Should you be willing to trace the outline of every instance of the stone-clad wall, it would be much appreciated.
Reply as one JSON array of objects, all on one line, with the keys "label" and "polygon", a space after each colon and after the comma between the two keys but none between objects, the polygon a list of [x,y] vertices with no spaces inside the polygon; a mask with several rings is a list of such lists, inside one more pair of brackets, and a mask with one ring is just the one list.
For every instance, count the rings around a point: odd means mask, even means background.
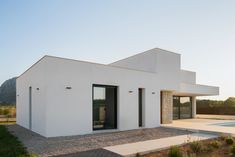
[{"label": "stone-clad wall", "polygon": [[165,124],[172,123],[173,117],[173,96],[172,92],[168,91],[162,91],[162,99],[161,101],[162,103],[161,108],[162,106],[161,112],[162,110],[162,124]]},{"label": "stone-clad wall", "polygon": [[192,118],[196,118],[196,96],[193,96],[192,99]]}]

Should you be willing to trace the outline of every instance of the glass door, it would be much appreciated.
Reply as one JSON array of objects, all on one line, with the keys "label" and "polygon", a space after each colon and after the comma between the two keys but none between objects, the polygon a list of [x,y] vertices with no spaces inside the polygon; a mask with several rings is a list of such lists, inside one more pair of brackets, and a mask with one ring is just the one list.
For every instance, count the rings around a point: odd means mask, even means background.
[{"label": "glass door", "polygon": [[117,87],[115,86],[97,85],[93,85],[93,130],[108,129],[116,129],[117,127]]},{"label": "glass door", "polygon": [[173,99],[173,120],[182,119],[192,118],[192,99],[191,97],[181,96],[174,96]]},{"label": "glass door", "polygon": [[180,118],[180,97],[178,97],[174,96],[173,99],[173,120],[181,119]]},{"label": "glass door", "polygon": [[183,119],[192,118],[192,104],[191,97],[180,97],[180,119]]}]

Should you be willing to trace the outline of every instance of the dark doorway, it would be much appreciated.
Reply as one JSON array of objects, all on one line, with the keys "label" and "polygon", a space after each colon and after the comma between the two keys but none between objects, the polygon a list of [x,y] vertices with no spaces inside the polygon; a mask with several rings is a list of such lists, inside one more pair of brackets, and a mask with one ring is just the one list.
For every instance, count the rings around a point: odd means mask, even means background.
[{"label": "dark doorway", "polygon": [[143,127],[143,90],[144,89],[140,88],[138,90],[138,107],[139,113],[138,111],[139,117],[139,127]]},{"label": "dark doorway", "polygon": [[32,87],[29,87],[29,129],[32,130]]},{"label": "dark doorway", "polygon": [[98,85],[93,85],[93,130],[110,129],[116,129],[117,127],[117,88],[116,86]]},{"label": "dark doorway", "polygon": [[192,99],[191,97],[181,96],[173,96],[173,119],[175,120],[179,119],[183,119],[192,118]]},{"label": "dark doorway", "polygon": [[164,103],[162,101],[163,97],[162,90],[160,93],[160,111],[161,109],[160,114],[160,119],[162,125],[163,123],[163,107],[162,103]]}]

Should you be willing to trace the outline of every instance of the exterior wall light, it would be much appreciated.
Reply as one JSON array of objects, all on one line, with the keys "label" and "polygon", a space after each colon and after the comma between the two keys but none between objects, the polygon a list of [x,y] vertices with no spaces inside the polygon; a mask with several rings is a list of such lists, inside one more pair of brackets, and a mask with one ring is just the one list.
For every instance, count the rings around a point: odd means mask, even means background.
[{"label": "exterior wall light", "polygon": [[152,94],[155,94],[155,92],[152,92]]},{"label": "exterior wall light", "polygon": [[36,90],[39,90],[39,88],[36,88]]},{"label": "exterior wall light", "polygon": [[133,91],[129,91],[129,93],[133,93]]},{"label": "exterior wall light", "polygon": [[71,89],[73,88],[69,86],[67,87],[65,88],[67,89]]}]

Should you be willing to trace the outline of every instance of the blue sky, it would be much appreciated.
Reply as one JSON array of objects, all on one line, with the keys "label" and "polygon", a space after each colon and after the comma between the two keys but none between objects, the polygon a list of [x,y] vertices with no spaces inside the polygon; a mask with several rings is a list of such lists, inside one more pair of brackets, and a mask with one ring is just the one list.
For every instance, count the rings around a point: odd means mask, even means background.
[{"label": "blue sky", "polygon": [[10,0],[8,1],[0,1],[0,83],[7,79],[19,75],[44,55],[52,55],[89,61],[102,63],[106,64],[155,47],[162,48],[182,54],[182,68],[192,70],[197,72],[197,83],[202,84],[216,85],[221,87],[221,95],[218,97],[210,97],[213,99],[224,99],[230,96],[235,96],[235,76],[234,72],[235,66],[235,0],[229,0],[225,1],[217,0],[164,0],[160,1],[156,0],[94,0],[85,0],[81,1],[77,0],[50,0],[26,1]]}]

